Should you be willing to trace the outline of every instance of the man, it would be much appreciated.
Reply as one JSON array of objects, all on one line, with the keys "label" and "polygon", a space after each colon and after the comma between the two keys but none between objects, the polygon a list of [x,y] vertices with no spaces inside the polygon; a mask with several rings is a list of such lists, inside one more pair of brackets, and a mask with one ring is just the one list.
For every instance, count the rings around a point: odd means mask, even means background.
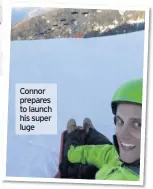
[{"label": "man", "polygon": [[77,127],[75,120],[72,119],[68,121],[67,128],[69,135],[65,148],[65,155],[70,165],[83,165],[85,169],[90,170],[91,171],[82,171],[87,178],[89,174],[91,180],[90,174],[94,179],[103,180],[124,180],[135,181],[139,180],[140,154],[141,132],[141,122],[142,100],[142,79],[136,79],[125,83],[116,91],[113,97],[111,104],[112,111],[114,115],[114,122],[116,126],[116,133],[113,137],[114,141],[114,144],[111,144],[109,140],[103,135],[96,131],[90,119],[86,118],[83,123],[83,125],[86,135],[82,141],[81,135],[79,135]]}]

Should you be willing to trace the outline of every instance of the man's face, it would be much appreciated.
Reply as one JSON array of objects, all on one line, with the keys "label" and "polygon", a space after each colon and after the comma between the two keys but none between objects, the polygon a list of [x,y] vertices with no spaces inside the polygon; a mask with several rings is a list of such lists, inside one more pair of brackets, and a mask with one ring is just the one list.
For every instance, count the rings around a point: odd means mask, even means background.
[{"label": "man's face", "polygon": [[131,163],[139,159],[140,157],[141,129],[141,115],[142,107],[141,105],[131,104],[119,104],[117,109],[116,118],[115,116],[116,124],[116,133],[117,139],[119,146],[120,156],[121,160],[127,163]]}]

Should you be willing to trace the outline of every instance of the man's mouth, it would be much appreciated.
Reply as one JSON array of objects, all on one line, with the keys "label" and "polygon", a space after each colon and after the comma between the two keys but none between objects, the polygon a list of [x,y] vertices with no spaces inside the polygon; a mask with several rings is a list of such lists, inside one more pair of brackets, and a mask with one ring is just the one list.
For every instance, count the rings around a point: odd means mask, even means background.
[{"label": "man's mouth", "polygon": [[129,144],[121,142],[120,142],[121,145],[124,150],[131,150],[135,148],[137,146],[133,144]]}]

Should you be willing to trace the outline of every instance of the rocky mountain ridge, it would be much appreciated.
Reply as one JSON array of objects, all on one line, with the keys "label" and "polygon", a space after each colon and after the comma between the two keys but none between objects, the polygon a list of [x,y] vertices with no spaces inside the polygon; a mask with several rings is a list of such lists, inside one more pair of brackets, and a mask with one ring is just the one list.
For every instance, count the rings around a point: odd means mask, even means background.
[{"label": "rocky mountain ridge", "polygon": [[81,33],[82,37],[93,37],[102,36],[107,33],[110,34],[115,34],[131,32],[139,30],[144,29],[145,17],[145,11],[125,11],[111,10],[89,9],[72,9],[66,8],[62,9],[54,9],[50,10],[44,14],[37,16],[29,18],[12,26],[11,35],[11,40],[29,40],[38,39],[61,38],[67,38],[72,37],[70,38],[77,37],[77,33]]}]

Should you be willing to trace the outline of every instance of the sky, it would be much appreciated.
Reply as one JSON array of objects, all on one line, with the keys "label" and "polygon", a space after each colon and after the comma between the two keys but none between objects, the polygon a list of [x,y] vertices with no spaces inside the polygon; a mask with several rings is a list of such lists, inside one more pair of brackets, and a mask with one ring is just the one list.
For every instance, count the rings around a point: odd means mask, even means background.
[{"label": "sky", "polygon": [[34,16],[42,13],[46,11],[47,10],[49,9],[47,8],[42,7],[40,8],[34,8],[27,7],[25,8],[13,8],[12,11],[12,24],[15,24],[19,22],[32,16]]}]

